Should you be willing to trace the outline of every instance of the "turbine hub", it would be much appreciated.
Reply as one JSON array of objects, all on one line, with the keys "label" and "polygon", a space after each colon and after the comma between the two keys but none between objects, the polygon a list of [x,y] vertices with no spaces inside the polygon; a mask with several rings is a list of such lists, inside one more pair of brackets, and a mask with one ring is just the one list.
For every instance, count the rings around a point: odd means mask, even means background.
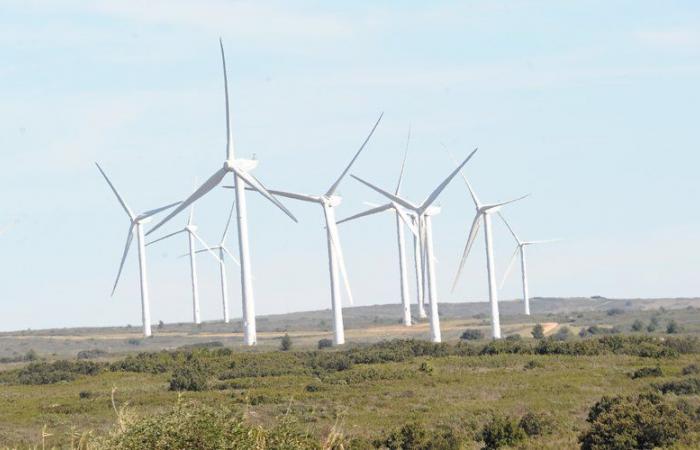
[{"label": "turbine hub", "polygon": [[186,225],[185,228],[188,231],[193,232],[197,231],[198,227],[195,225]]}]

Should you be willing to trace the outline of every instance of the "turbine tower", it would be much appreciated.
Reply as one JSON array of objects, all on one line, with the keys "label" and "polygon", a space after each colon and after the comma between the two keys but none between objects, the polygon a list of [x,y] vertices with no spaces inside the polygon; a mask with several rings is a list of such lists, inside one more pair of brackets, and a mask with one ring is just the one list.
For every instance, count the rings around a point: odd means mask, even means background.
[{"label": "turbine tower", "polygon": [[246,201],[244,185],[246,184],[273,203],[293,220],[297,221],[293,214],[281,203],[250,173],[258,164],[257,160],[236,159],[231,126],[226,65],[223,44],[220,38],[220,44],[223,68],[226,115],[226,158],[222,168],[217,171],[202,185],[196,190],[179,206],[147,233],[149,234],[154,231],[220,184],[228,173],[232,173],[234,184],[237,188],[235,192],[238,230],[239,252],[241,267],[241,280],[244,338],[245,345],[251,346],[256,344],[256,331],[252,277],[248,237],[248,227]]},{"label": "turbine tower", "polygon": [[[195,240],[200,242],[208,251],[209,245],[198,235],[197,231],[198,227],[193,224],[193,207],[191,207],[187,222],[184,228],[147,243],[146,246],[149,246],[155,243],[186,232],[188,236],[188,244],[189,252],[191,281],[193,304],[193,321],[196,325],[201,323],[197,272],[195,250]],[[219,261],[219,257],[212,251],[209,252]]]},{"label": "turbine tower", "polygon": [[[358,218],[393,209],[395,213],[397,232],[399,271],[401,300],[403,313],[403,322],[405,326],[412,326],[412,321],[410,307],[410,297],[408,285],[408,279],[405,252],[404,223],[406,224],[416,237],[418,233],[413,223],[401,207],[394,202],[391,202],[354,215],[337,222],[339,224],[357,219]],[[395,195],[399,195],[403,177],[408,150],[408,144],[410,140],[410,128],[409,131],[406,147],[397,185],[395,191]]]},{"label": "turbine tower", "polygon": [[506,226],[516,241],[516,247],[504,273],[501,283],[500,288],[502,288],[512,268],[518,253],[520,254],[522,283],[524,306],[524,312],[526,315],[530,315],[530,311],[528,287],[527,271],[526,266],[525,248],[529,246],[545,243],[556,242],[557,239],[530,241],[523,241],[519,238],[503,215],[499,212],[499,216]]},{"label": "turbine tower", "polygon": [[209,250],[213,251],[216,250],[219,254],[218,258],[220,271],[221,291],[222,297],[223,315],[224,323],[230,323],[230,318],[228,300],[227,278],[225,262],[225,258],[231,258],[235,264],[240,267],[240,263],[232,253],[230,252],[225,243],[235,206],[236,205],[232,204],[224,232],[218,245],[207,249],[198,250],[196,253],[204,252]]},{"label": "turbine tower", "polygon": [[135,233],[137,238],[139,265],[141,301],[142,305],[142,315],[143,331],[144,337],[151,337],[151,326],[150,309],[147,276],[146,259],[144,239],[143,225],[150,222],[152,216],[177,205],[181,202],[174,203],[139,214],[135,214],[128,206],[124,199],[117,190],[98,163],[95,163],[98,169],[110,187],[117,199],[129,218],[130,224],[123,253],[111,296],[115,293],[125,261]]},{"label": "turbine tower", "polygon": [[[339,177],[323,195],[309,195],[276,190],[269,190],[273,195],[318,204],[322,207],[326,224],[327,246],[328,252],[332,309],[334,329],[334,345],[341,345],[345,343],[344,327],[342,313],[341,292],[338,279],[340,274],[343,278],[349,303],[353,305],[353,301],[338,232],[335,215],[335,209],[342,201],[342,197],[335,194],[338,186],[369,141],[382,118],[382,112],[361,146]],[[224,186],[238,190],[238,186]]]},{"label": "turbine tower", "polygon": [[465,164],[470,160],[478,149],[474,149],[464,160],[427,198],[421,205],[416,205],[396,195],[382,189],[354,175],[354,178],[399,205],[415,213],[418,225],[418,230],[425,248],[426,255],[425,262],[427,273],[430,313],[431,342],[441,342],[441,333],[438,312],[438,298],[434,260],[434,252],[432,236],[432,222],[431,217],[440,212],[440,207],[431,206],[444,189]]},{"label": "turbine tower", "polygon": [[489,293],[489,298],[491,309],[492,335],[493,339],[501,339],[501,333],[498,300],[498,295],[495,277],[495,267],[493,251],[493,244],[491,214],[495,213],[503,206],[525,198],[528,195],[504,202],[491,204],[482,204],[479,200],[466,177],[462,175],[476,208],[476,214],[471,227],[468,238],[452,287],[453,293],[473,243],[479,230],[481,220],[483,219],[485,239],[487,270]]}]

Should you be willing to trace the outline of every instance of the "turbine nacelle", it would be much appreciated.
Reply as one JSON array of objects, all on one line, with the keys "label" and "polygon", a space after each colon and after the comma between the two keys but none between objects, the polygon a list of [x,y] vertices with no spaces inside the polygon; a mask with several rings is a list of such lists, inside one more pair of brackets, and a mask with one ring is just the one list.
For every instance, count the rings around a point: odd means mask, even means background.
[{"label": "turbine nacelle", "polygon": [[148,216],[140,215],[133,220],[133,223],[144,224],[150,223],[152,221],[152,217]]},{"label": "turbine nacelle", "polygon": [[438,214],[441,212],[441,208],[442,207],[438,206],[431,205],[424,211],[423,215],[428,216],[433,216]]},{"label": "turbine nacelle", "polygon": [[232,160],[228,160],[224,162],[224,169],[232,173],[236,169],[247,172],[251,171],[257,167],[259,163],[259,160],[246,159],[236,159]]},{"label": "turbine nacelle", "polygon": [[189,232],[196,232],[198,229],[199,228],[195,225],[187,224],[184,229],[188,231]]}]

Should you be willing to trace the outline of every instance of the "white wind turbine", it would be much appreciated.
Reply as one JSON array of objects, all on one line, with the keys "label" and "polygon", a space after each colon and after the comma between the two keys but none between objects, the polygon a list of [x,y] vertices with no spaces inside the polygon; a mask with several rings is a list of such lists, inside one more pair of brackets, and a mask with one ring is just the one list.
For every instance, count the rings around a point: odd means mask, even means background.
[{"label": "white wind turbine", "polygon": [[216,250],[219,254],[218,258],[219,262],[222,300],[224,323],[230,323],[230,317],[228,303],[228,297],[227,278],[225,262],[225,258],[231,258],[236,265],[240,266],[239,262],[234,255],[230,252],[225,243],[235,206],[232,204],[224,232],[218,245],[197,251],[197,253]]},{"label": "white wind turbine", "polygon": [[431,216],[439,213],[440,208],[431,205],[454,177],[476,152],[475,148],[465,159],[427,198],[422,204],[416,205],[396,195],[382,189],[352,174],[352,177],[401,206],[416,214],[418,226],[418,231],[421,236],[426,253],[425,262],[427,272],[430,314],[431,342],[441,342],[441,333],[438,312],[438,296],[434,263],[435,263],[432,235],[432,229]]},{"label": "white wind turbine", "polygon": [[119,281],[120,277],[134,234],[137,236],[138,253],[140,274],[140,285],[142,308],[142,312],[143,332],[145,337],[151,336],[151,328],[150,309],[147,276],[145,247],[143,225],[150,222],[152,216],[177,205],[181,202],[174,203],[139,214],[133,213],[101,167],[95,162],[98,169],[110,187],[129,218],[130,224],[125,246],[119,268],[111,294],[113,296]]},{"label": "white wind turbine", "polygon": [[476,207],[476,214],[472,224],[464,251],[452,286],[452,291],[454,291],[469,253],[480,227],[481,220],[483,219],[484,227],[489,297],[491,309],[492,337],[499,340],[501,336],[498,296],[495,277],[495,266],[493,252],[493,244],[491,214],[495,213],[503,206],[525,198],[527,195],[511,200],[505,202],[490,204],[482,204],[479,200],[466,177],[462,174],[464,180]]},{"label": "white wind turbine", "polygon": [[250,254],[249,250],[246,200],[244,185],[249,186],[273,203],[296,222],[294,215],[267,190],[250,172],[257,166],[258,162],[254,160],[239,159],[235,157],[230,116],[226,67],[223,44],[220,38],[221,53],[223,66],[226,114],[226,158],[222,168],[217,171],[201,186],[194,192],[178,207],[151,230],[148,234],[154,231],[176,215],[220,184],[228,173],[233,173],[234,186],[241,188],[235,190],[239,252],[241,267],[241,280],[244,338],[244,344],[251,346],[256,344],[256,330]]},{"label": "white wind turbine", "polygon": [[527,273],[525,252],[525,248],[532,245],[559,241],[557,239],[530,241],[521,241],[503,215],[499,212],[499,216],[502,220],[516,241],[516,248],[508,264],[503,276],[500,287],[502,288],[512,268],[518,254],[520,254],[521,266],[522,284],[524,304],[524,312],[526,315],[530,315],[530,311],[528,287]]},{"label": "white wind turbine", "polygon": [[[328,252],[332,309],[334,328],[334,345],[341,345],[345,343],[344,327],[342,313],[341,294],[338,280],[339,272],[343,279],[349,303],[353,304],[353,301],[338,232],[335,215],[335,209],[342,201],[342,197],[335,194],[338,186],[367,144],[382,118],[382,112],[363,143],[350,162],[338,178],[323,195],[309,195],[276,190],[268,191],[274,195],[306,202],[317,203],[322,207],[326,224],[327,246]],[[226,187],[238,190],[237,186],[227,186]]]},{"label": "white wind turbine", "polygon": [[[407,327],[412,325],[410,306],[410,296],[408,286],[408,279],[405,254],[405,241],[403,224],[405,223],[416,237],[418,232],[412,221],[398,204],[391,202],[351,216],[337,222],[339,224],[344,222],[351,221],[366,216],[386,211],[393,209],[395,211],[397,232],[398,253],[400,284],[400,289],[403,313],[403,322]],[[410,140],[410,129],[409,132],[406,147],[398,181],[395,191],[395,195],[399,195],[403,177],[408,150],[408,144]],[[420,298],[418,302],[423,302]]]},{"label": "white wind turbine", "polygon": [[[184,228],[157,239],[146,244],[148,246],[155,243],[186,232],[188,236],[188,243],[190,262],[191,283],[193,303],[193,320],[195,324],[201,324],[197,273],[195,251],[195,239],[203,245],[205,249],[209,250],[209,245],[198,235],[197,231],[198,227],[193,222],[193,207],[191,207],[187,222]],[[209,252],[219,261],[219,257],[212,251]]]}]

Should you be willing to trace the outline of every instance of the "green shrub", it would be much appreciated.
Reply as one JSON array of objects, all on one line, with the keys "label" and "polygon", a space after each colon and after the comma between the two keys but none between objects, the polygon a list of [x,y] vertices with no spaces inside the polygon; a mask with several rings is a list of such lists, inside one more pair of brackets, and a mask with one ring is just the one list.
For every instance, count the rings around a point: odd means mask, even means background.
[{"label": "green shrub", "polygon": [[671,320],[667,325],[666,332],[669,334],[676,334],[680,332],[681,331],[680,327],[675,320]]},{"label": "green shrub", "polygon": [[573,336],[573,334],[569,327],[565,326],[561,326],[557,331],[552,337],[554,340],[561,341],[565,341],[569,339]]},{"label": "green shrub", "polygon": [[434,430],[428,430],[422,422],[410,422],[393,431],[389,435],[386,439],[374,441],[374,446],[378,448],[385,448],[391,450],[458,450],[460,447],[460,443],[453,430],[448,427],[439,427]]},{"label": "green shrub", "polygon": [[643,330],[644,328],[644,324],[640,319],[636,319],[631,326],[632,331],[639,332]]},{"label": "green shrub", "polygon": [[89,349],[91,350],[87,350],[79,351],[77,354],[77,359],[92,359],[101,357],[107,354],[107,352],[103,350],[97,349]]},{"label": "green shrub", "polygon": [[543,368],[544,364],[540,361],[536,360],[530,360],[524,365],[524,369],[529,370],[539,368]]},{"label": "green shrub", "polygon": [[95,375],[100,373],[106,365],[90,361],[72,361],[60,360],[52,363],[40,362],[31,363],[15,372],[16,376],[16,383],[31,385],[52,384],[64,381],[72,381],[81,375]]},{"label": "green shrub", "polygon": [[323,338],[325,339],[320,339],[318,342],[318,349],[321,350],[319,349],[329,348],[333,346],[333,342],[331,339]]},{"label": "green shrub", "polygon": [[690,420],[684,413],[674,406],[669,404],[658,394],[647,394],[634,397],[604,397],[591,408],[587,420],[591,427],[579,436],[582,450],[633,449],[649,449],[673,445],[690,427]]},{"label": "green shrub", "polygon": [[544,334],[544,329],[542,325],[538,323],[533,328],[531,332],[531,336],[532,335],[534,339],[544,339],[545,335]]},{"label": "green shrub", "polygon": [[425,362],[422,362],[419,368],[419,371],[424,372],[422,373],[432,374],[434,370],[434,368],[428,362],[424,361]]},{"label": "green shrub", "polygon": [[606,313],[607,313],[608,316],[621,315],[625,313],[624,309],[618,308],[610,308],[612,309],[608,309]]},{"label": "green shrub", "polygon": [[465,340],[480,340],[484,338],[484,334],[482,330],[478,329],[467,329],[461,334],[460,339]]},{"label": "green shrub", "polygon": [[690,364],[682,369],[682,374],[685,375],[691,375],[700,373],[700,367],[696,364]]},{"label": "green shrub", "polygon": [[665,394],[670,392],[679,395],[687,395],[700,394],[700,378],[686,378],[679,380],[671,381],[660,384],[655,384],[652,386]]},{"label": "green shrub", "polygon": [[635,379],[649,377],[656,377],[663,376],[663,372],[659,366],[655,367],[644,367],[636,370],[630,374],[630,378]]},{"label": "green shrub", "polygon": [[170,390],[177,391],[202,391],[208,388],[209,373],[203,364],[198,359],[193,359],[187,363],[187,364],[177,368],[173,372],[170,381]]},{"label": "green shrub", "polygon": [[518,424],[518,425],[529,437],[544,435],[553,433],[554,429],[553,421],[550,416],[543,413],[535,413],[529,412],[522,416]]},{"label": "green shrub", "polygon": [[283,351],[287,351],[291,350],[292,346],[292,340],[290,336],[286,333],[285,334],[281,340],[280,346],[280,350]]},{"label": "green shrub", "polygon": [[506,446],[514,446],[525,438],[526,434],[514,419],[506,416],[498,415],[494,415],[490,421],[485,424],[480,434],[480,440],[484,442],[486,449],[497,449]]}]

